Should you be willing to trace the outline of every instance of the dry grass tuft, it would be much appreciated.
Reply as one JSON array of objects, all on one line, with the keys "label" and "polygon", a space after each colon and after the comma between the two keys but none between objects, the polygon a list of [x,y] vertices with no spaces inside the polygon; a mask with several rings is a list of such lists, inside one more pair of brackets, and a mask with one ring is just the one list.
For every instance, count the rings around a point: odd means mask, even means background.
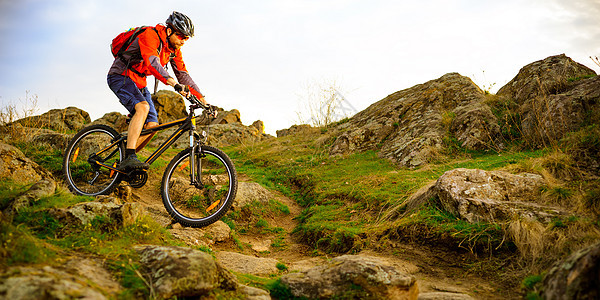
[{"label": "dry grass tuft", "polygon": [[546,236],[546,229],[540,222],[533,220],[522,220],[518,219],[509,223],[507,230],[510,238],[514,242],[520,253],[522,258],[526,258],[532,260],[532,261],[538,259],[544,252]]}]

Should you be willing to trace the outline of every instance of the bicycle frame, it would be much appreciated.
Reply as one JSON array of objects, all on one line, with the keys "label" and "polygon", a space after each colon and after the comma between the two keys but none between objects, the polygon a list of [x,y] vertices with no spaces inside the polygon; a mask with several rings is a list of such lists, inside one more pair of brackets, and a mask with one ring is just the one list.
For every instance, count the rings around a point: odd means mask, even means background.
[{"label": "bicycle frame", "polygon": [[[194,137],[196,125],[196,118],[199,118],[194,114],[195,109],[203,107],[197,104],[192,104],[190,107],[190,111],[187,117],[163,124],[155,127],[142,130],[140,136],[151,134],[169,128],[180,125],[180,127],[145,160],[146,163],[151,164],[186,132],[186,131],[190,133],[190,148],[192,148],[192,153],[196,153],[197,144]],[[91,164],[96,164],[101,167],[104,167],[121,174],[128,174],[119,170],[114,166],[107,165],[102,162],[94,158],[96,158],[109,149],[120,143],[126,143],[127,135],[123,135],[114,141],[104,149],[90,156],[88,160]],[[190,155],[191,183],[197,185],[196,177],[199,177],[194,170],[196,168],[194,159],[194,155]],[[110,157],[118,152],[118,147],[108,156]]]}]

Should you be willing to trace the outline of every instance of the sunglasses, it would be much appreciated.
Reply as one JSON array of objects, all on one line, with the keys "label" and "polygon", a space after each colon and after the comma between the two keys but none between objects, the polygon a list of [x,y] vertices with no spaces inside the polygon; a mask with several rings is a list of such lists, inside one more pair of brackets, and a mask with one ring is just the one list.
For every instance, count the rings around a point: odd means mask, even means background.
[{"label": "sunglasses", "polygon": [[184,41],[188,40],[190,37],[180,33],[176,33],[176,36],[180,39]]}]

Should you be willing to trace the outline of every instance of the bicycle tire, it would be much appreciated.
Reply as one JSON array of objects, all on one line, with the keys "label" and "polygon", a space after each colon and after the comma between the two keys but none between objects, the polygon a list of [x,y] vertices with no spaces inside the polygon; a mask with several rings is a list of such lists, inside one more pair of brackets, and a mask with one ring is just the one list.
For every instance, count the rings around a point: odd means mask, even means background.
[{"label": "bicycle tire", "polygon": [[237,176],[235,168],[230,158],[220,149],[210,146],[201,146],[200,150],[195,153],[195,161],[202,171],[199,180],[203,186],[198,187],[191,184],[189,163],[191,152],[191,148],[182,151],[175,156],[166,168],[161,184],[161,192],[164,206],[171,217],[184,226],[193,227],[205,227],[217,221],[227,212],[234,202],[237,191]]},{"label": "bicycle tire", "polygon": [[111,193],[118,185],[121,180],[121,174],[99,166],[90,162],[91,156],[105,149],[100,157],[94,158],[112,166],[117,166],[122,160],[125,154],[125,147],[123,143],[119,143],[109,148],[108,147],[120,134],[111,127],[106,125],[93,125],[80,130],[70,141],[65,151],[63,158],[63,173],[68,187],[74,194],[88,196],[107,195]]}]

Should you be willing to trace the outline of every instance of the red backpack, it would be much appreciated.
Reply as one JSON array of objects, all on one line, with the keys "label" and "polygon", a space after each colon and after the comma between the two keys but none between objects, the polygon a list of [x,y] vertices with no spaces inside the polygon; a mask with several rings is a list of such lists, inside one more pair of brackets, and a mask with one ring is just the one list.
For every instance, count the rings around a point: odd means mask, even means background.
[{"label": "red backpack", "polygon": [[[128,30],[119,34],[112,40],[111,47],[111,52],[115,58],[119,58],[128,65],[128,69],[141,76],[145,76],[130,66],[130,60],[137,59],[141,59],[141,54],[139,53],[132,56],[129,61],[125,59],[123,54],[125,53],[127,49],[136,38],[148,28],[152,28],[158,35],[158,31],[154,27],[146,26],[139,27],[135,27]],[[160,46],[158,52],[160,53],[162,46],[162,40],[158,39],[160,40]]]}]

